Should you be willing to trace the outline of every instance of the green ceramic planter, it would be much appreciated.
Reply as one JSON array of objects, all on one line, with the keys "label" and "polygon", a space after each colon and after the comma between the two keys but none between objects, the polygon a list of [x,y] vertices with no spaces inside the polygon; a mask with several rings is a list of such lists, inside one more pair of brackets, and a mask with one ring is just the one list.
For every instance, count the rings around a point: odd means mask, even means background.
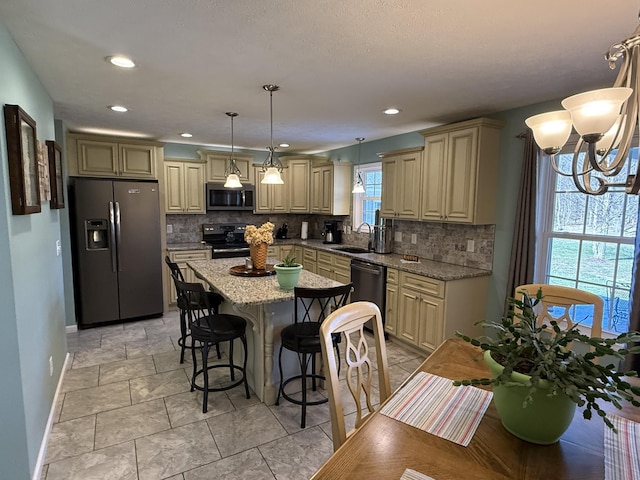
[{"label": "green ceramic planter", "polygon": [[[533,443],[545,445],[556,443],[572,422],[574,416],[576,405],[570,398],[563,394],[552,396],[548,395],[548,387],[543,380],[533,397],[533,401],[524,408],[523,404],[527,391],[527,386],[501,386],[493,387],[495,405],[503,425],[510,433],[523,440]],[[492,375],[495,379],[505,368],[493,360],[489,351],[484,351],[484,361],[489,367]],[[528,376],[513,372],[512,379],[517,382],[524,383],[528,381]]]},{"label": "green ceramic planter", "polygon": [[279,265],[274,265],[274,269],[276,270],[276,277],[279,284],[282,289],[288,291],[293,290],[297,284],[299,280],[300,273],[303,267],[302,265],[298,264],[297,266],[291,267],[286,267]]}]

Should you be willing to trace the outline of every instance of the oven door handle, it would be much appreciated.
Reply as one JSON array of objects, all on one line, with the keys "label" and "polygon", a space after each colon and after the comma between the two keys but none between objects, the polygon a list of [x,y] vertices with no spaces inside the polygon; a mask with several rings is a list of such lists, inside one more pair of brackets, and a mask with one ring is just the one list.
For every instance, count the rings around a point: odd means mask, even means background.
[{"label": "oven door handle", "polygon": [[242,248],[222,249],[213,249],[212,251],[216,253],[233,252],[249,252],[250,250],[251,249],[244,247],[240,247]]}]

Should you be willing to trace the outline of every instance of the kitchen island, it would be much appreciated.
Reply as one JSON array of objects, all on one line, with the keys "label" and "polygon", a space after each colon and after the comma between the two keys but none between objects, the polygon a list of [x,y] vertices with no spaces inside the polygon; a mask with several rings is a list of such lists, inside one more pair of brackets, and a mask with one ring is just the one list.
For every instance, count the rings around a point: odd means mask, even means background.
[{"label": "kitchen island", "polygon": [[[230,313],[241,316],[248,321],[247,337],[248,347],[247,378],[250,386],[261,401],[268,405],[275,403],[279,381],[278,368],[274,369],[280,345],[280,330],[294,321],[293,291],[285,291],[280,288],[275,276],[257,277],[234,276],[229,273],[230,268],[243,263],[243,258],[203,260],[188,261],[187,265],[193,270],[195,276],[207,283],[211,289],[221,294],[225,299],[219,310],[224,313]],[[310,272],[302,270],[298,286],[310,288],[327,288],[341,285],[340,283]],[[299,364],[293,352],[285,351],[283,355],[283,375],[288,378],[299,373]],[[276,263],[276,259],[269,259],[267,263]],[[242,355],[241,349],[236,349],[237,355]]]}]

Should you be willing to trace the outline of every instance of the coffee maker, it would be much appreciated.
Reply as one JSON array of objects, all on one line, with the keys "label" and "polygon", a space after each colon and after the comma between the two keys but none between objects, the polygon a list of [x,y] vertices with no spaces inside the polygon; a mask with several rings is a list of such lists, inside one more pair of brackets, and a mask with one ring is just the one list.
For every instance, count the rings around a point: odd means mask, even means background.
[{"label": "coffee maker", "polygon": [[328,220],[324,222],[324,226],[322,234],[323,238],[323,243],[328,244],[338,244],[342,242],[342,236],[341,221]]}]

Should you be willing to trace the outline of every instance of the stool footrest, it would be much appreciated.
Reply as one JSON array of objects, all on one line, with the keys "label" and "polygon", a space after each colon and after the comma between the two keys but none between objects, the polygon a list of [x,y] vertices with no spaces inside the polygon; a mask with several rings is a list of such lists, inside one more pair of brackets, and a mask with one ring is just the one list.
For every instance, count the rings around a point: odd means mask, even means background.
[{"label": "stool footrest", "polygon": [[[302,379],[302,375],[296,375],[298,376],[291,377],[282,383],[282,387],[281,396],[285,399],[292,403],[299,405],[303,404],[301,400],[294,399],[284,391],[285,386],[292,381]],[[307,400],[305,405],[318,405],[323,404],[328,402],[328,398],[324,398],[324,399],[312,401]],[[326,380],[325,375],[313,374],[307,374],[306,377],[307,379]],[[303,387],[306,388],[306,385]]]}]

